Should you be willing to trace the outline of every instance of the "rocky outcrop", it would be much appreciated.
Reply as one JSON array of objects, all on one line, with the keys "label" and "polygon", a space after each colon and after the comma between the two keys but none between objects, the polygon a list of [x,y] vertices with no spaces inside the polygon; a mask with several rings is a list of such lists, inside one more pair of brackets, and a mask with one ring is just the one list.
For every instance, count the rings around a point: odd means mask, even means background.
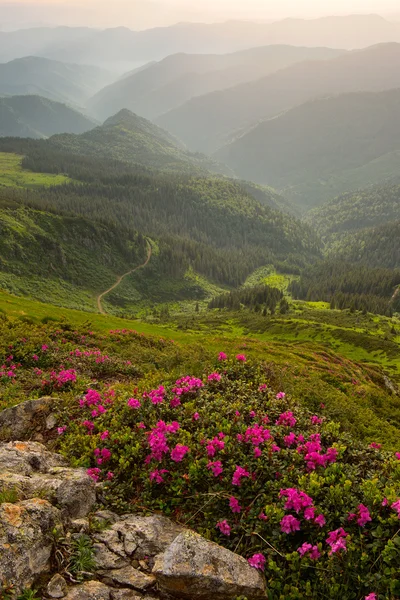
[{"label": "rocky outcrop", "polygon": [[52,533],[55,529],[62,530],[61,513],[47,501],[42,499],[32,499],[14,504],[4,503],[0,505],[0,583],[5,582],[14,586],[14,590],[18,593],[31,586],[38,577],[49,571],[50,567],[50,559],[53,546],[53,540]]},{"label": "rocky outcrop", "polygon": [[[11,441],[0,445],[0,489],[3,499],[10,500],[0,504],[0,597],[2,585],[12,585],[16,596],[27,588],[39,584],[45,598],[64,598],[68,600],[169,600],[173,599],[208,600],[230,600],[242,595],[253,600],[267,598],[262,575],[250,567],[245,559],[209,541],[160,515],[146,516],[130,514],[119,516],[105,509],[92,514],[96,500],[96,485],[83,469],[71,469],[62,456],[48,451],[43,444],[33,441]],[[40,428],[53,428],[55,423],[52,414],[54,399],[45,398],[38,401],[28,402],[0,413],[0,431],[5,439],[18,433],[27,438],[41,435]],[[81,572],[78,579],[68,571],[74,546],[73,541],[83,534],[87,536],[93,565],[90,573]],[[61,550],[56,545],[56,539],[63,539]]]},{"label": "rocky outcrop", "polygon": [[56,505],[67,515],[72,518],[79,518],[87,515],[95,504],[96,498],[95,484],[83,469],[72,469],[67,467],[65,459],[59,455],[48,452],[44,446],[36,442],[11,442],[7,444],[0,444],[0,491],[14,489],[20,497],[25,498],[41,497]]},{"label": "rocky outcrop", "polygon": [[173,595],[183,598],[205,600],[212,598],[216,600],[223,600],[240,596],[244,596],[251,600],[265,597],[265,587],[263,578],[259,572],[249,566],[245,559],[227,550],[191,531],[185,531],[178,536],[168,547],[164,552],[156,557],[153,572],[161,588]]},{"label": "rocky outcrop", "polygon": [[43,441],[45,434],[50,432],[56,428],[57,422],[54,412],[57,405],[58,399],[50,397],[44,397],[39,399],[29,400],[0,412],[0,441],[25,440]]}]

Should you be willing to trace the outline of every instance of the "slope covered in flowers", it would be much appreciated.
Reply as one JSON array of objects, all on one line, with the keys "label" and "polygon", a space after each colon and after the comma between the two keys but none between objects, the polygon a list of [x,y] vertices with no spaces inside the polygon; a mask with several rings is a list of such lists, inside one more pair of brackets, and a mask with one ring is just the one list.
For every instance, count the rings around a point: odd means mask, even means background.
[{"label": "slope covered in flowers", "polygon": [[213,357],[201,349],[182,350],[170,341],[145,337],[130,331],[113,331],[106,335],[74,330],[64,324],[31,325],[2,320],[2,371],[0,378],[2,397],[8,404],[47,393],[53,395],[59,414],[58,436],[51,443],[104,486],[104,498],[113,510],[160,511],[246,557],[252,566],[264,571],[272,600],[304,598],[395,599],[400,597],[400,446],[385,452],[378,442],[364,444],[341,432],[340,425],[330,420],[321,396],[311,412],[300,400],[277,387],[270,365],[248,358],[243,351],[221,353]]}]

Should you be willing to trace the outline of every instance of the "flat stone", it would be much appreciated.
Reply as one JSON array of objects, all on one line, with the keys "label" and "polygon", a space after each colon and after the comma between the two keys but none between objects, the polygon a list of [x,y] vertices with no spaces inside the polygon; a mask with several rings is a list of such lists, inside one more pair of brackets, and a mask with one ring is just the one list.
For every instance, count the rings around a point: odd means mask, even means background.
[{"label": "flat stone", "polygon": [[96,581],[89,581],[74,587],[69,588],[68,593],[64,600],[110,600],[110,588],[100,582]]},{"label": "flat stone", "polygon": [[67,584],[64,578],[59,574],[55,574],[52,578],[48,584],[46,589],[47,595],[51,598],[62,598],[66,596],[67,592]]},{"label": "flat stone", "polygon": [[100,543],[93,544],[93,548],[95,555],[95,559],[96,569],[106,570],[113,569],[119,569],[129,565],[129,562],[127,558],[125,559],[109,550],[104,544]]},{"label": "flat stone", "polygon": [[53,546],[53,537],[52,533],[54,529],[62,531],[61,512],[44,499],[33,499],[13,504],[6,503],[0,504],[0,582],[5,581],[13,585],[17,594],[21,593],[26,587],[31,587],[37,577],[47,572],[50,567],[50,559]]},{"label": "flat stone", "polygon": [[30,476],[35,473],[44,473],[48,472],[50,468],[66,466],[67,464],[66,460],[60,455],[53,453],[47,451],[44,445],[37,442],[14,441],[8,443],[0,444],[0,472],[9,472],[16,473],[27,476]]},{"label": "flat stone", "polygon": [[71,520],[69,528],[72,533],[89,533],[90,529],[89,519],[82,518],[80,519],[75,519]]},{"label": "flat stone", "polygon": [[126,557],[124,546],[123,536],[117,531],[113,529],[107,530],[101,532],[97,532],[92,535],[93,539],[98,542],[102,543],[106,545],[108,549],[115,553],[124,558]]},{"label": "flat stone", "polygon": [[99,574],[104,575],[114,583],[123,587],[131,588],[136,590],[143,591],[154,585],[155,581],[154,575],[147,575],[136,569],[131,566],[124,567],[124,568],[106,571],[99,571]]},{"label": "flat stone", "polygon": [[240,596],[244,596],[250,600],[254,600],[267,597],[264,579],[260,572],[250,566],[244,558],[203,538],[199,535],[189,530],[179,535],[163,553],[156,557],[153,572],[160,587],[169,593],[177,597],[201,600],[227,600]]},{"label": "flat stone", "polygon": [[111,591],[111,599],[114,600],[143,600],[143,596],[138,594],[134,591],[130,589],[116,589]]}]

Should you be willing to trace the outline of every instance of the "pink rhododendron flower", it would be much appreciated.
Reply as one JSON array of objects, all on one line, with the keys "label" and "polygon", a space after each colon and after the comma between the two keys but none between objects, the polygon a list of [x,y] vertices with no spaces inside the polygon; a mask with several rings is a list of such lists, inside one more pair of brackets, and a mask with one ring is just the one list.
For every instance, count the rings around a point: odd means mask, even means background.
[{"label": "pink rhododendron flower", "polygon": [[297,552],[301,555],[299,556],[304,557],[307,553],[309,557],[309,558],[313,560],[317,560],[321,555],[316,545],[313,546],[312,544],[305,542],[302,546],[297,549]]},{"label": "pink rhododendron flower", "polygon": [[82,425],[86,427],[89,433],[93,431],[95,426],[93,422],[91,421],[86,420],[82,422]]},{"label": "pink rhododendron flower", "polygon": [[170,402],[170,407],[172,408],[176,408],[181,405],[181,401],[180,401],[179,397],[175,396]]},{"label": "pink rhododendron flower", "polygon": [[399,499],[391,505],[391,509],[392,508],[397,511],[399,519],[400,519],[400,499]]},{"label": "pink rhododendron flower", "polygon": [[113,479],[114,475],[115,474],[109,471],[107,474],[107,480],[109,480]]},{"label": "pink rhododendron flower", "polygon": [[345,539],[348,535],[347,531],[346,533],[343,528],[339,528],[339,529],[329,532],[326,542],[331,548],[328,555],[331,555],[341,550],[345,551],[347,550],[346,541]]},{"label": "pink rhododendron flower", "polygon": [[223,450],[225,446],[225,442],[224,442],[218,437],[214,437],[214,439],[208,442],[207,443],[206,447],[207,451],[207,455],[210,457],[214,456],[218,450]]},{"label": "pink rhododendron flower", "polygon": [[240,487],[242,478],[246,478],[250,477],[250,473],[240,466],[236,466],[236,469],[233,475],[232,481],[232,485]]},{"label": "pink rhododendron flower", "polygon": [[230,536],[231,530],[231,528],[226,519],[222,521],[220,521],[216,524],[216,528],[217,528],[225,535]]},{"label": "pink rhododendron flower", "polygon": [[384,498],[382,502],[382,506],[385,507],[388,505],[388,501],[387,498]]},{"label": "pink rhododendron flower", "polygon": [[145,392],[143,395],[144,398],[149,398],[152,404],[156,405],[162,403],[164,399],[165,392],[165,388],[161,385],[156,389],[152,390],[149,392]]},{"label": "pink rhododendron flower", "polygon": [[259,447],[255,447],[254,450],[254,457],[256,458],[260,458],[262,456],[262,452],[260,448]]},{"label": "pink rhododendron flower", "polygon": [[307,507],[304,511],[304,516],[305,520],[313,520],[315,516],[315,510],[313,506],[309,507]]},{"label": "pink rhododendron flower", "polygon": [[200,416],[198,412],[195,412],[192,417],[193,420],[196,421],[200,418]]},{"label": "pink rhododendron flower", "polygon": [[32,358],[34,361],[38,361],[39,359],[39,358],[35,353],[32,357]]},{"label": "pink rhododendron flower", "polygon": [[149,477],[150,481],[154,481],[159,484],[163,483],[164,481],[163,475],[169,472],[167,469],[157,470],[157,469],[151,472],[150,471]]},{"label": "pink rhododendron flower", "polygon": [[300,521],[296,518],[291,515],[287,515],[282,518],[282,519],[280,523],[281,529],[281,531],[287,534],[295,532],[300,530]]},{"label": "pink rhododendron flower", "polygon": [[260,520],[264,520],[264,521],[268,520],[268,518],[265,514],[264,512],[261,512],[258,517]]},{"label": "pink rhododendron flower", "polygon": [[361,504],[358,506],[359,514],[357,520],[357,522],[360,527],[364,527],[366,524],[372,520],[370,514],[369,510],[365,505]]},{"label": "pink rhododendron flower", "polygon": [[214,477],[218,477],[223,471],[222,462],[220,461],[217,461],[213,462],[209,462],[207,465],[207,469],[212,471]]},{"label": "pink rhododendron flower", "polygon": [[323,514],[319,514],[314,520],[314,523],[318,525],[318,526],[322,528],[326,523],[326,520]]},{"label": "pink rhododendron flower", "polygon": [[184,457],[189,451],[190,450],[188,446],[177,444],[175,448],[171,451],[171,459],[175,462],[180,462],[182,461]]},{"label": "pink rhododendron flower", "polygon": [[229,500],[229,504],[230,508],[233,513],[240,513],[242,509],[240,505],[238,500],[234,497],[232,495]]},{"label": "pink rhododendron flower", "polygon": [[134,409],[139,409],[141,406],[141,402],[137,399],[133,398],[129,398],[127,402],[128,407]]},{"label": "pink rhododendron flower", "polygon": [[310,418],[311,422],[313,425],[317,425],[322,424],[322,419],[315,415]]},{"label": "pink rhododendron flower", "polygon": [[100,476],[101,472],[99,468],[90,468],[88,469],[87,470],[87,475],[93,479],[96,483],[98,481]]},{"label": "pink rhododendron flower", "polygon": [[264,571],[266,560],[263,554],[259,553],[257,553],[248,559],[248,562],[250,566],[259,570]]},{"label": "pink rhododendron flower", "polygon": [[395,453],[395,457],[399,460],[400,460],[400,452],[396,452],[398,453]]},{"label": "pink rhododendron flower", "polygon": [[377,600],[378,597],[376,593],[371,593],[365,597],[365,600]]},{"label": "pink rhododendron flower", "polygon": [[280,452],[281,450],[281,448],[274,443],[275,444],[272,444],[271,448],[272,452]]},{"label": "pink rhododendron flower", "polygon": [[291,411],[287,411],[287,412],[281,414],[276,422],[276,425],[281,425],[289,427],[293,427],[295,426],[297,421],[292,412]]},{"label": "pink rhododendron flower", "polygon": [[224,361],[227,360],[228,356],[224,352],[220,352],[218,356],[218,360],[220,361]]},{"label": "pink rhododendron flower", "polygon": [[57,430],[58,435],[62,435],[67,429],[67,426],[62,426],[64,427],[58,427]]},{"label": "pink rhododendron flower", "polygon": [[280,498],[284,497],[287,498],[284,506],[285,510],[294,510],[298,514],[303,510],[309,507],[313,507],[313,499],[304,492],[295,488],[289,488],[285,489],[281,489],[279,493]]},{"label": "pink rhododendron flower", "polygon": [[374,442],[373,441],[370,445],[370,448],[376,449],[380,449],[382,445],[378,443]]},{"label": "pink rhododendron flower", "polygon": [[259,392],[264,391],[268,389],[267,387],[267,384],[263,383],[265,384],[261,384],[259,387],[259,391],[261,391]]},{"label": "pink rhododendron flower", "polygon": [[208,381],[220,381],[221,379],[221,375],[219,373],[215,372],[208,375]]},{"label": "pink rhododendron flower", "polygon": [[286,395],[285,392],[280,392],[276,394],[276,399],[279,400],[285,399]]},{"label": "pink rhododendron flower", "polygon": [[203,382],[200,379],[189,376],[187,376],[177,380],[175,383],[175,387],[172,388],[172,392],[179,397],[185,394],[191,393],[196,391],[204,386]]},{"label": "pink rhododendron flower", "polygon": [[258,446],[270,439],[271,439],[271,434],[269,429],[263,427],[257,424],[256,424],[251,427],[247,428],[244,436],[240,439],[238,434],[238,440],[240,441],[243,439],[245,442],[253,444],[254,446]]},{"label": "pink rhododendron flower", "polygon": [[247,360],[245,355],[243,354],[239,354],[236,356],[236,360],[239,362],[246,362],[246,360]]},{"label": "pink rhododendron flower", "polygon": [[102,433],[101,432],[100,439],[104,441],[106,439],[109,437],[109,432],[110,431],[106,430]]},{"label": "pink rhododendron flower", "polygon": [[286,447],[290,447],[294,444],[296,443],[296,436],[292,431],[289,435],[285,436],[284,437],[284,442]]}]

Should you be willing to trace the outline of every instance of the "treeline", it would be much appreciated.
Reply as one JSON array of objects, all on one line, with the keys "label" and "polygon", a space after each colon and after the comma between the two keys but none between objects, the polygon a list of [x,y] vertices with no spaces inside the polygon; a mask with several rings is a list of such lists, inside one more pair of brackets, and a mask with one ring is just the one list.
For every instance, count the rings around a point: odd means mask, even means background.
[{"label": "treeline", "polygon": [[243,288],[219,295],[212,299],[207,306],[211,309],[221,309],[225,308],[229,310],[240,310],[242,305],[255,311],[274,314],[276,311],[278,303],[282,302],[282,309],[285,304],[282,300],[284,299],[283,294],[279,289],[264,284],[255,286]]},{"label": "treeline", "polygon": [[331,303],[331,308],[358,310],[391,316],[392,312],[400,309],[400,297],[395,294],[396,289],[400,284],[400,270],[394,270],[375,268],[338,261],[324,261],[311,266],[304,270],[299,280],[290,282],[289,290],[294,298],[311,301],[325,301]]}]

